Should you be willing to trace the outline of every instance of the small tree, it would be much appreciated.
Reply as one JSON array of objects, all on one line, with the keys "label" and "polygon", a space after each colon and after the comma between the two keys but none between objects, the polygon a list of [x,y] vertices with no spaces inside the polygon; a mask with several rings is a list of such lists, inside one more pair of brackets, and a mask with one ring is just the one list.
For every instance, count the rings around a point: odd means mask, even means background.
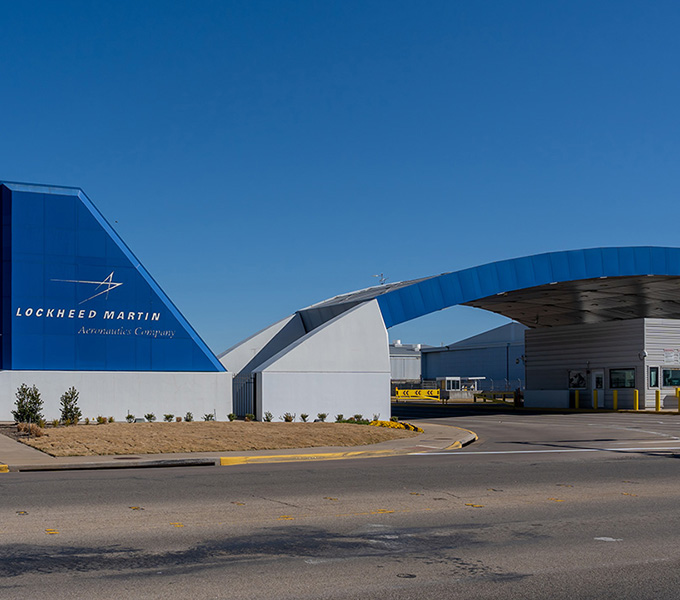
[{"label": "small tree", "polygon": [[26,384],[22,383],[16,393],[16,410],[11,411],[16,423],[22,422],[37,423],[44,419],[42,412],[43,401],[38,390],[35,385],[29,388]]},{"label": "small tree", "polygon": [[67,425],[72,424],[77,424],[82,416],[81,411],[78,406],[79,393],[75,387],[71,387],[62,395],[60,400],[61,404],[61,422]]}]

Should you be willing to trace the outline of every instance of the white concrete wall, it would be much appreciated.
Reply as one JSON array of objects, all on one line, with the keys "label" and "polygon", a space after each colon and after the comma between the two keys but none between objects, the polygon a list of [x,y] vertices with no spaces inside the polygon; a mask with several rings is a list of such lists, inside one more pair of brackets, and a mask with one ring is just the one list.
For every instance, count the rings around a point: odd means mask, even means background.
[{"label": "white concrete wall", "polygon": [[256,416],[260,420],[265,412],[271,412],[277,421],[286,412],[297,414],[308,413],[313,420],[319,412],[327,413],[331,419],[341,412],[346,418],[356,413],[370,418],[377,413],[383,419],[390,419],[390,369],[388,336],[377,301],[373,300],[349,310],[310,332],[271,358],[256,369]]},{"label": "white concrete wall", "polygon": [[255,403],[258,409],[257,417],[259,421],[266,411],[272,412],[274,421],[283,420],[283,414],[287,412],[297,415],[295,421],[300,421],[300,415],[304,413],[309,415],[311,421],[317,418],[317,413],[324,413],[328,415],[327,421],[334,421],[337,414],[343,414],[346,419],[358,413],[371,420],[375,414],[381,419],[390,420],[390,375],[381,373],[362,373],[266,372],[258,374],[258,389],[261,390],[264,401]]},{"label": "white concrete wall", "polygon": [[204,414],[216,412],[217,420],[225,420],[232,409],[232,374],[228,372],[215,373],[175,372],[107,372],[27,371],[0,371],[0,422],[13,420],[11,412],[15,408],[16,392],[20,384],[36,385],[44,402],[43,414],[48,421],[60,417],[60,396],[73,385],[79,392],[79,404],[83,417],[112,416],[118,421],[123,421],[128,411],[140,418],[152,411],[160,422],[166,413],[184,417],[187,412],[192,412],[195,420],[201,420]]},{"label": "white concrete wall", "polygon": [[570,404],[569,390],[530,390],[526,389],[524,393],[524,407],[531,407],[558,408],[569,408]]},{"label": "white concrete wall", "polygon": [[223,366],[236,375],[248,367],[254,368],[268,359],[304,335],[305,331],[300,317],[297,313],[283,319],[243,340],[219,355],[219,359]]}]

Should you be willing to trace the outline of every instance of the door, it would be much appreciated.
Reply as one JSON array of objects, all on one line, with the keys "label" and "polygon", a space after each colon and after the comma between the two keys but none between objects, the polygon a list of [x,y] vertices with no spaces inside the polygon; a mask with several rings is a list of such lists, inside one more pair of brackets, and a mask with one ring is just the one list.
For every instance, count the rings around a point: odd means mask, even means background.
[{"label": "door", "polygon": [[[600,370],[594,371],[591,374],[591,396],[593,403],[593,408],[604,408],[604,371]],[[597,391],[597,407],[595,404],[595,391]]]}]

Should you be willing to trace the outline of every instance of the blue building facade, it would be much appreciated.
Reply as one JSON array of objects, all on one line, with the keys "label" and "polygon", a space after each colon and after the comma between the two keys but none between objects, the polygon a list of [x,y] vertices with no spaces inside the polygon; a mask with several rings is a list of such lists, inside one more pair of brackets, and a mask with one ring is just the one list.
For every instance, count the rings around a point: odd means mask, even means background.
[{"label": "blue building facade", "polygon": [[221,372],[226,370],[84,193],[79,189],[7,183],[0,183],[2,254],[2,284],[0,364],[4,370],[55,371],[114,371]]}]

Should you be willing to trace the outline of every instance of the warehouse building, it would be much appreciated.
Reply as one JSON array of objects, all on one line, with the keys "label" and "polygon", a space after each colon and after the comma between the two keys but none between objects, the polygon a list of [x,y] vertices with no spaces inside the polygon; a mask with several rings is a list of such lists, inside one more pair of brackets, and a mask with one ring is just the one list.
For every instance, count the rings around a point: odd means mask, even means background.
[{"label": "warehouse building", "polygon": [[[421,353],[423,349],[423,345],[419,344],[403,344],[400,340],[396,340],[389,345],[391,379],[394,384],[411,384],[420,383],[421,379]],[[429,346],[424,347],[429,348]]]},{"label": "warehouse building", "polygon": [[513,322],[443,347],[430,347],[422,349],[422,376],[424,380],[436,380],[443,377],[482,377],[476,384],[478,390],[506,391],[525,388],[525,356],[524,333],[528,328],[522,324]]}]

